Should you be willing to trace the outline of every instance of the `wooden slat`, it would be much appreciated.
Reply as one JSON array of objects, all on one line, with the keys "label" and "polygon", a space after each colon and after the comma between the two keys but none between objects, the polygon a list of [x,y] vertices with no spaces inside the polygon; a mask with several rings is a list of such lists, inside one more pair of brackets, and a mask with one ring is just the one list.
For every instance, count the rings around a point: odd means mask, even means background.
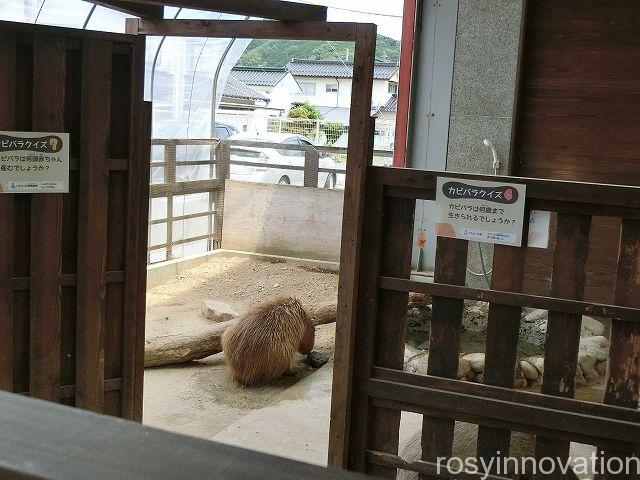
[{"label": "wooden slat", "polygon": [[[380,272],[384,275],[391,275],[402,278],[409,278],[411,271],[411,264],[415,201],[404,199],[388,199],[384,202],[382,222],[383,228],[379,235],[378,252],[382,253],[380,264]],[[376,321],[374,326],[375,338],[373,357],[375,366],[402,370],[403,366],[407,326],[407,314],[408,292],[379,291]],[[396,410],[377,407],[370,407],[369,417],[370,421],[368,435],[367,448],[391,454],[398,454],[399,431],[401,412]],[[385,478],[396,479],[397,468],[369,464],[367,468],[367,473]],[[376,287],[375,276],[369,287]],[[364,235],[368,242],[372,239],[372,235]],[[371,258],[365,253],[363,258]]]},{"label": "wooden slat", "polygon": [[[570,216],[558,214],[551,293],[554,296],[581,300],[584,294],[585,268],[587,257],[591,216]],[[581,316],[556,312],[551,309],[546,333],[545,362],[542,390],[543,394],[567,397],[574,397],[574,381],[576,369],[581,328]],[[538,458],[549,457],[562,460],[567,458],[569,453],[569,442],[537,436],[536,445],[536,454]],[[556,468],[556,472],[548,478],[560,478],[561,474]]]},{"label": "wooden slat", "polygon": [[[304,21],[308,20],[325,21],[327,14],[327,7],[282,0],[245,0],[230,2],[226,0],[127,0],[127,2],[148,5],[160,5],[219,12],[288,21]],[[112,0],[104,0],[106,4]]]},{"label": "wooden slat", "polygon": [[141,172],[141,185],[139,202],[140,206],[139,220],[138,263],[137,295],[136,334],[134,384],[134,400],[133,419],[142,422],[144,363],[145,333],[146,299],[147,283],[147,248],[148,242],[149,190],[151,147],[150,142],[152,127],[152,102],[144,102],[142,117],[142,124],[143,134],[139,141]]},{"label": "wooden slat", "polygon": [[[469,396],[482,397],[500,404],[520,404],[557,412],[569,412],[596,418],[613,418],[619,421],[640,424],[640,411],[570,398],[550,396],[522,389],[514,389],[426,375],[416,374],[390,369],[374,367],[371,379],[404,385],[429,389],[446,391],[453,394],[459,394],[461,398],[465,399]],[[405,399],[410,405],[413,401],[416,406],[432,407],[437,406],[434,401],[423,405],[417,400],[410,399],[412,390],[406,390],[410,393]],[[391,397],[386,389],[380,398],[395,399],[399,393]],[[488,417],[500,419],[499,412],[490,411]],[[481,413],[486,404],[477,407],[474,412]],[[444,404],[437,408],[446,409],[451,405]],[[594,430],[590,432],[594,437],[598,431]],[[615,439],[612,428],[610,438]],[[572,428],[579,428],[579,424],[575,423]],[[458,411],[460,407],[454,407],[453,411]],[[415,390],[416,394],[423,390]]]},{"label": "wooden slat", "polygon": [[[391,369],[384,376],[390,380],[371,379],[364,388],[372,397],[371,401],[385,407],[418,413],[445,421],[455,418],[460,421],[540,435],[552,438],[590,444],[602,443],[615,448],[628,447],[636,443],[640,432],[638,413],[627,409],[625,413],[619,412],[626,409],[600,405],[598,414],[590,414],[586,402],[564,398],[563,410],[556,408],[556,404],[548,402],[549,396],[520,391],[522,401],[517,402],[496,398],[492,390],[501,388],[461,381],[420,375],[414,375]],[[403,375],[419,377],[413,384],[392,379],[401,379]],[[459,388],[451,388],[450,383],[459,383]],[[441,457],[449,456],[442,453]],[[387,400],[394,403],[383,402]]]},{"label": "wooden slat", "polygon": [[[367,468],[364,452],[367,447],[369,429],[375,429],[375,417],[370,413],[368,394],[357,387],[358,383],[369,377],[373,364],[378,304],[378,293],[372,280],[380,269],[380,240],[383,206],[382,188],[368,188],[365,199],[364,222],[362,235],[369,240],[361,245],[360,256],[370,260],[359,265],[357,308],[358,319],[352,344],[352,355],[353,369],[350,380],[353,387],[350,403],[346,407],[351,414],[348,428],[347,467],[353,470],[365,472]],[[335,407],[332,400],[332,422]]]},{"label": "wooden slat", "polygon": [[95,40],[86,40],[83,50],[81,116],[82,126],[81,153],[83,160],[79,175],[78,248],[77,314],[76,337],[76,406],[102,413],[104,407],[104,350],[106,279],[108,187],[107,150],[110,123],[111,71],[112,64],[110,42]]},{"label": "wooden slat", "polygon": [[123,337],[123,368],[122,417],[141,421],[142,413],[142,378],[139,365],[141,342],[139,337],[140,329],[144,329],[144,317],[139,317],[140,307],[139,302],[144,302],[144,296],[140,299],[139,283],[142,279],[140,277],[140,255],[146,256],[147,245],[139,242],[147,236],[140,231],[143,222],[140,217],[147,207],[142,206],[142,202],[147,203],[148,195],[143,200],[142,195],[147,193],[148,183],[149,157],[145,158],[149,149],[146,145],[150,140],[150,136],[143,99],[144,68],[145,62],[145,37],[139,37],[134,44],[130,59],[131,84],[130,125],[129,139],[130,145],[130,159],[127,183],[127,210],[128,216],[126,238],[126,271]]},{"label": "wooden slat", "polygon": [[459,179],[466,179],[523,184],[527,185],[527,199],[536,201],[535,208],[541,205],[541,201],[557,202],[560,207],[564,204],[576,205],[582,209],[582,214],[586,211],[595,215],[592,209],[599,206],[605,206],[612,210],[609,215],[616,216],[616,209],[627,207],[627,213],[637,216],[640,205],[640,187],[599,184],[595,183],[575,182],[518,177],[479,175],[464,173],[418,170],[401,168],[379,167],[371,167],[371,181],[390,187],[399,187],[413,198],[435,199],[436,182],[438,177],[449,177]]},{"label": "wooden slat", "polygon": [[369,450],[367,453],[367,462],[388,468],[401,469],[419,473],[429,478],[436,478],[452,480],[512,480],[505,477],[476,473],[476,474],[464,472],[454,474],[447,471],[446,463],[427,462],[421,460],[411,461],[407,461],[398,456],[382,452]]},{"label": "wooden slat", "polygon": [[[463,304],[462,300],[443,297],[433,297],[429,345],[429,357],[427,373],[434,376],[449,378],[456,378],[458,371]],[[468,242],[464,240],[437,237],[436,260],[434,272],[434,281],[458,285],[464,285],[466,277]],[[422,433],[422,460],[429,461],[436,461],[438,457],[451,457],[455,420],[450,420],[425,416],[423,420]]]},{"label": "wooden slat", "polygon": [[357,34],[357,23],[331,23],[307,21],[303,22],[289,22],[246,20],[164,20],[142,19],[127,19],[127,33],[137,35],[173,36],[188,37],[275,39],[343,41],[355,41]]},{"label": "wooden slat", "polygon": [[494,290],[487,290],[437,283],[430,283],[385,277],[379,277],[379,287],[385,289],[409,292],[422,293],[433,296],[440,296],[501,304],[520,307],[528,307],[538,309],[549,309],[569,314],[577,314],[591,316],[597,316],[614,318],[633,323],[640,323],[640,309],[605,304],[601,304],[542,296],[516,293]]},{"label": "wooden slat", "polygon": [[[0,252],[4,252],[0,257],[0,330],[2,334],[0,338],[0,390],[13,391],[14,384],[13,365],[14,320],[13,291],[11,278],[14,271],[14,199],[12,194],[0,194],[0,222],[2,226],[0,230]],[[1,31],[0,36],[0,91],[4,92],[0,97],[0,130],[10,131],[14,129],[15,121],[15,82],[16,42],[14,33]]]},{"label": "wooden slat", "polygon": [[[640,398],[640,325],[613,320],[611,330],[611,344],[609,354],[609,367],[603,403],[631,409],[637,411]],[[627,220],[623,220],[618,263],[615,293],[615,303],[640,308],[640,222]],[[633,455],[633,449],[621,452],[604,451],[605,460],[614,456],[624,457],[622,462],[626,462],[625,458]],[[610,475],[602,478],[611,478],[614,476]]]},{"label": "wooden slat", "polygon": [[92,3],[116,10],[117,11],[131,15],[142,17],[157,18],[163,18],[164,14],[164,5],[148,5],[126,0],[87,0]]},{"label": "wooden slat", "polygon": [[333,379],[328,462],[329,466],[336,468],[347,468],[349,463],[350,428],[354,365],[354,342],[358,317],[359,270],[361,259],[363,214],[365,209],[365,190],[368,168],[373,159],[366,157],[371,148],[370,115],[375,58],[376,30],[375,25],[359,25],[356,29],[356,39],[351,107],[350,112],[350,128],[346,182],[344,198],[340,263],[340,278],[338,294],[338,321],[336,327],[336,346],[334,375]]},{"label": "wooden slat", "polygon": [[366,480],[364,476],[348,472],[342,472],[170,432],[159,430],[77,409],[40,401],[23,396],[0,393],[0,477],[4,480],[28,479],[49,480],[168,480],[191,479],[242,480],[275,479],[286,480]]},{"label": "wooden slat", "polygon": [[[485,354],[485,366],[483,374],[483,382],[489,385],[512,388],[514,384],[514,374],[519,336],[521,313],[521,307],[491,303],[489,307]],[[515,247],[496,245],[494,249],[492,281],[492,288],[505,291],[521,291],[523,287],[526,259],[526,247]],[[478,431],[477,452],[479,458],[484,458],[487,465],[493,465],[495,470],[490,473],[495,473],[496,460],[492,464],[490,460],[509,456],[511,434],[508,430],[480,427]],[[524,225],[528,225],[528,216],[525,217]],[[523,238],[527,238],[526,228],[523,234]]]},{"label": "wooden slat", "polygon": [[186,195],[194,193],[200,193],[215,190],[221,188],[222,182],[216,178],[212,180],[203,180],[175,183],[167,183],[151,185],[150,188],[149,198],[165,197],[171,195]]},{"label": "wooden slat", "polygon": [[[31,235],[31,294],[30,361],[30,390],[32,396],[57,402],[60,379],[61,294],[57,276],[61,273],[62,201],[62,194],[34,194],[32,198]],[[65,84],[65,39],[62,37],[37,35],[34,42],[33,131],[64,132]]]}]

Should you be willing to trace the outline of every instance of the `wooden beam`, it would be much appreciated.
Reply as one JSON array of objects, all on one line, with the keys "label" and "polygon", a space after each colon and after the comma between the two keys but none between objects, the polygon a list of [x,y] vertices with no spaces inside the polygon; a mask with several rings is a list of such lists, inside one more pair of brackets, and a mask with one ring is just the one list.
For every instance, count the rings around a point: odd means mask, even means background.
[{"label": "wooden beam", "polygon": [[127,479],[150,480],[202,479],[233,480],[271,479],[288,480],[366,480],[370,478],[349,472],[341,472],[261,453],[156,429],[102,415],[0,391],[0,477],[4,480],[27,479],[50,480],[123,480]]},{"label": "wooden beam", "polygon": [[164,14],[164,7],[162,4],[158,5],[148,5],[127,0],[87,0],[92,3],[124,13],[146,18],[163,18]]},{"label": "wooden beam", "polygon": [[293,22],[250,20],[168,20],[146,19],[126,19],[126,33],[136,35],[179,36],[184,37],[238,38],[267,39],[320,40],[355,41],[356,35],[356,23],[329,23],[317,21]]},{"label": "wooden beam", "polygon": [[[150,6],[168,6],[218,12],[286,21],[326,21],[327,15],[327,7],[280,0],[237,0],[233,1],[225,0],[170,0],[166,1],[158,0],[127,0],[126,3]],[[110,0],[104,0],[104,4],[125,3],[125,2]]]}]

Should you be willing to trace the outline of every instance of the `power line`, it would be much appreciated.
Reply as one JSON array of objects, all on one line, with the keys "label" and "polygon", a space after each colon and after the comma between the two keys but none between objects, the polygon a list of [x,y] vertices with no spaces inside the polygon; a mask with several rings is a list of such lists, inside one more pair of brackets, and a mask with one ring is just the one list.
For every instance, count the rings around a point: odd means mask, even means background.
[{"label": "power line", "polygon": [[370,12],[353,9],[344,8],[340,7],[327,6],[328,8],[343,11],[368,15],[385,17],[402,19],[403,17],[402,15],[386,14],[374,12]]}]

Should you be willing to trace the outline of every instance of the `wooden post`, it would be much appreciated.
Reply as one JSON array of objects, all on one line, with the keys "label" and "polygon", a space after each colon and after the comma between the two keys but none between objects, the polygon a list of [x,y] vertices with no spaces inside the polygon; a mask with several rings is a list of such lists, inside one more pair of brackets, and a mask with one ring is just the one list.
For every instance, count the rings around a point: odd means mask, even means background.
[{"label": "wooden post", "polygon": [[[61,293],[59,282],[61,269],[62,231],[62,194],[37,194],[32,197],[31,238],[31,294],[30,367],[30,392],[32,396],[51,401],[59,401],[60,369]],[[64,132],[66,46],[64,37],[37,35],[34,39],[34,60],[33,131]]]},{"label": "wooden post", "polygon": [[[432,315],[429,345],[429,357],[427,371],[428,375],[447,378],[457,378],[459,359],[463,306],[463,300],[444,297],[434,297],[432,303]],[[466,272],[468,245],[468,241],[465,240],[437,237],[436,258],[434,274],[434,282],[456,285],[464,285],[466,278]],[[455,420],[424,416],[422,430],[422,459],[427,461],[436,462],[438,457],[451,457]]]},{"label": "wooden post", "polygon": [[[164,171],[164,182],[168,184],[176,184],[176,151],[177,149],[176,144],[169,143],[165,145],[164,154],[164,160],[165,164]],[[173,221],[174,215],[173,194],[169,193],[166,198],[167,198],[166,246],[166,260],[169,261],[173,259]]]},{"label": "wooden post", "polygon": [[317,150],[313,147],[309,147],[304,150],[305,159],[304,168],[304,187],[318,187],[319,178],[319,154]]},{"label": "wooden post", "polygon": [[82,162],[79,166],[79,207],[77,309],[76,336],[76,406],[98,412],[104,411],[104,362],[106,279],[108,190],[107,147],[110,122],[110,110],[104,106],[110,104],[111,88],[111,43],[106,41],[88,40],[83,44],[83,88],[81,101],[83,133],[81,141]]},{"label": "wooden post", "polygon": [[220,181],[216,194],[217,199],[215,206],[215,238],[218,248],[222,248],[222,238],[225,194],[226,188],[226,180],[230,178],[230,142],[227,140],[221,140],[217,150],[218,165],[216,178]]},{"label": "wooden post", "polygon": [[[554,255],[551,296],[581,300],[584,294],[585,270],[591,221],[589,216],[558,214],[556,240]],[[542,394],[573,398],[581,327],[581,315],[567,314],[550,310],[546,338],[544,372],[542,390]],[[538,459],[548,457],[562,461],[569,456],[569,442],[538,436],[536,440],[536,455]],[[554,472],[548,478],[563,478],[558,464]]]},{"label": "wooden post", "polygon": [[[517,348],[519,337],[521,313],[521,307],[516,307],[491,303],[489,307],[487,335],[485,353],[485,364],[483,379],[485,384],[509,388],[514,388],[514,370],[517,358]],[[521,292],[523,288],[526,259],[526,244],[528,235],[529,213],[526,212],[524,220],[523,247],[513,247],[501,245],[495,245],[492,280],[492,289],[502,291]],[[484,458],[487,465],[495,465],[496,461],[490,463],[492,458],[497,458],[499,451],[502,458],[508,456],[509,452],[511,434],[510,430],[496,429],[480,426],[478,431],[477,452],[479,458]]]},{"label": "wooden post", "polygon": [[[636,323],[621,321],[613,319],[611,330],[611,344],[609,356],[609,369],[607,378],[605,395],[603,403],[631,409],[637,411],[640,398],[640,326]],[[614,304],[637,308],[640,308],[640,221],[623,220],[618,263]],[[616,452],[603,448],[605,460],[614,457],[621,457],[623,463],[634,454],[633,449],[622,452]],[[614,478],[613,474],[601,476],[605,479]],[[640,451],[636,451],[637,457]]]},{"label": "wooden post", "polygon": [[363,214],[365,207],[366,184],[367,170],[373,160],[369,154],[371,147],[370,112],[371,107],[377,26],[363,24],[356,27],[356,39],[350,119],[350,133],[349,137],[340,262],[340,271],[334,376],[333,380],[328,465],[335,468],[347,468],[349,463],[350,430],[354,359],[354,341],[358,316],[357,304],[359,285],[359,273],[361,258]]},{"label": "wooden post", "polygon": [[[14,198],[12,194],[0,194],[0,252],[4,252],[0,257],[0,330],[2,334],[0,338],[0,390],[13,391],[14,383],[13,367],[14,337],[14,310],[12,277],[14,276]],[[13,130],[15,123],[15,81],[16,41],[14,32],[0,32],[0,91],[5,92],[0,98],[0,130]]]}]

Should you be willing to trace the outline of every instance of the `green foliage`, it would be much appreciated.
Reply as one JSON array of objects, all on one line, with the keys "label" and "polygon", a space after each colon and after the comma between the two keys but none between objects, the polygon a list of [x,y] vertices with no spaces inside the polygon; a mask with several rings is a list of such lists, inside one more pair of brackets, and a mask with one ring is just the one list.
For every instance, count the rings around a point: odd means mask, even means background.
[{"label": "green foliage", "polygon": [[[294,58],[317,60],[329,60],[346,59],[353,60],[354,44],[349,42],[306,41],[288,40],[253,40],[249,45],[238,63],[238,66],[280,68],[284,66]],[[381,61],[398,62],[400,55],[400,42],[390,38],[379,35],[377,39],[376,58]]]},{"label": "green foliage", "polygon": [[330,121],[323,124],[321,127],[327,138],[326,142],[328,146],[333,146],[334,144],[342,134],[348,132],[348,126],[343,124],[339,122],[334,122]]},{"label": "green foliage", "polygon": [[292,108],[289,112],[288,115],[289,118],[304,119],[311,119],[313,120],[322,119],[322,115],[320,111],[315,107],[306,102],[304,103]]}]

